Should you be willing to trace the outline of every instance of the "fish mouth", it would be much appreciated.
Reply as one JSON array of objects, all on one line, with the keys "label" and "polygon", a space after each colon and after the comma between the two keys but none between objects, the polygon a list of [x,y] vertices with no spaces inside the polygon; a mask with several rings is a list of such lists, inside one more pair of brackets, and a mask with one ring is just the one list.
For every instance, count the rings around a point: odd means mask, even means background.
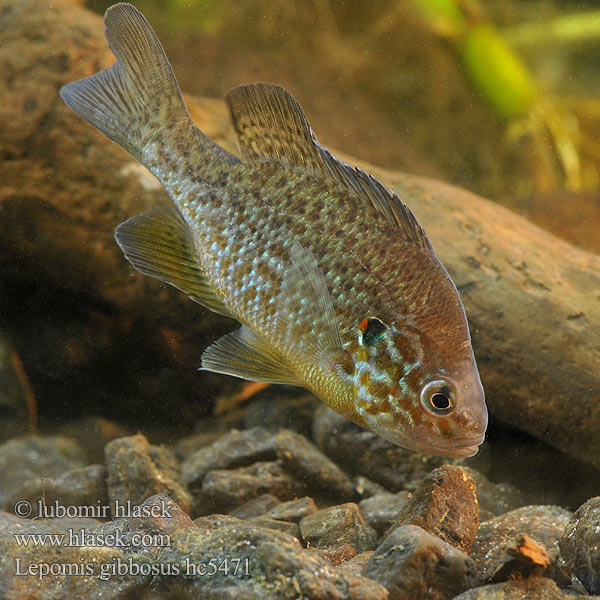
[{"label": "fish mouth", "polygon": [[455,438],[444,440],[438,440],[433,449],[441,454],[452,457],[459,458],[464,458],[474,456],[478,451],[479,447],[483,442],[485,438],[485,434],[483,433],[472,436]]}]

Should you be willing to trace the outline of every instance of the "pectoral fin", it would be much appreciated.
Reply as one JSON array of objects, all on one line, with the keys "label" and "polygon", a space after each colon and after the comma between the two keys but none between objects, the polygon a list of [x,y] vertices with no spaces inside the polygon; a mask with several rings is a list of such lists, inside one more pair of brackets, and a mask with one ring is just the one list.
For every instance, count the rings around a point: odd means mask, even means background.
[{"label": "pectoral fin", "polygon": [[246,326],[242,326],[240,329],[224,336],[207,348],[202,356],[202,369],[214,372],[231,375],[249,380],[285,384],[298,385],[297,379],[278,352],[269,345],[256,333]]},{"label": "pectoral fin", "polygon": [[343,348],[332,301],[323,272],[311,252],[296,241],[292,246],[290,253],[290,264],[284,275],[277,302],[279,318],[285,331],[286,343],[298,350],[303,357],[311,359],[318,365],[324,366],[331,357],[343,352]]},{"label": "pectoral fin", "polygon": [[224,315],[231,316],[229,312],[212,290],[203,276],[188,226],[175,209],[163,207],[158,207],[126,220],[115,229],[115,238],[129,262],[139,271],[171,285],[186,293],[194,300],[213,311]]}]

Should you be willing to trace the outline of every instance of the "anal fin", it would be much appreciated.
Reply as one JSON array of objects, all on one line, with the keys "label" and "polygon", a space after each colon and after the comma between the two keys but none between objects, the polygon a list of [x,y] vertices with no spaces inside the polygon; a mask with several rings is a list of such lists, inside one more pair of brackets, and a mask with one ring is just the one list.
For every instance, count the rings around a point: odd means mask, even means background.
[{"label": "anal fin", "polygon": [[231,316],[229,312],[212,290],[203,276],[188,226],[175,208],[157,207],[146,212],[131,218],[119,225],[115,231],[115,238],[129,262],[140,272],[158,279],[175,287],[187,294],[194,300],[213,311],[224,315]]},{"label": "anal fin", "polygon": [[224,336],[207,348],[202,356],[202,369],[218,373],[227,374],[248,380],[282,384],[299,385],[296,377],[276,350],[269,345],[256,333],[246,326],[242,326],[240,329]]}]

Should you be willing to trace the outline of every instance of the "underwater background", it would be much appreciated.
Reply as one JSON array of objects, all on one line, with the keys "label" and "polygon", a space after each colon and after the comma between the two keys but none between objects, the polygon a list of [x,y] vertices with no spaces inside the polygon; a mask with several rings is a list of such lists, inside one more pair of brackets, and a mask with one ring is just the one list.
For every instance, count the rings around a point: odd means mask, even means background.
[{"label": "underwater background", "polygon": [[[266,387],[199,370],[201,352],[238,325],[189,301],[184,294],[132,271],[113,239],[115,225],[168,198],[158,182],[129,156],[65,108],[57,94],[61,85],[96,72],[113,62],[103,37],[101,15],[112,2],[0,0],[0,507],[6,523],[14,523],[15,502],[43,496],[70,506],[144,501],[153,494],[167,494],[183,513],[163,528],[138,522],[141,531],[184,531],[168,551],[142,545],[127,554],[140,564],[181,564],[181,555],[196,556],[197,562],[250,539],[297,550],[287,538],[261,539],[259,530],[271,528],[319,549],[318,560],[340,571],[380,582],[369,597],[333,571],[325,576],[341,597],[452,598],[483,583],[503,585],[515,578],[527,597],[562,597],[563,591],[600,594],[600,561],[591,534],[600,517],[600,500],[571,515],[600,491],[600,4],[564,1],[136,1],[163,43],[193,117],[202,131],[231,152],[239,152],[223,96],[236,85],[265,80],[284,85],[301,103],[321,143],[395,189],[419,219],[462,295],[491,417],[486,441],[475,458],[455,460],[419,456],[395,447],[327,410],[317,398],[296,387]],[[391,581],[364,555],[354,567],[339,567],[370,551],[387,553],[388,530],[419,526],[475,561],[433,550],[456,566],[452,571],[464,573],[460,581],[444,581],[435,593]],[[226,597],[227,580],[153,578],[130,575],[60,588],[58,575],[41,578],[34,597]],[[6,531],[1,565],[11,576],[0,583],[2,598],[24,598],[33,589],[27,577],[14,576],[14,558],[24,551],[14,546],[14,530]],[[278,569],[262,564],[255,597],[294,597],[297,584],[271,590],[266,583],[291,573],[326,567],[316,563]],[[438,492],[450,510],[467,516],[449,533],[424,508]],[[265,520],[237,537],[214,514]],[[525,533],[547,550],[549,559],[516,560],[530,541],[514,542]],[[194,555],[191,518],[208,537],[202,538],[205,555]],[[292,517],[274,511],[287,501],[296,503]],[[478,499],[464,482],[463,472],[477,484]],[[104,534],[117,522],[98,518]],[[305,597],[322,597],[299,583]],[[331,533],[332,522],[347,528]]]}]

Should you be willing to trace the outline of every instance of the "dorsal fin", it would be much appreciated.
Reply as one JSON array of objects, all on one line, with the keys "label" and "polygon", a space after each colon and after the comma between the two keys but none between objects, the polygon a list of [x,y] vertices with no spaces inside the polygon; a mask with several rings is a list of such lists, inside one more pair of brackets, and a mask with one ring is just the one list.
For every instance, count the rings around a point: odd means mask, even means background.
[{"label": "dorsal fin", "polygon": [[250,160],[277,161],[321,175],[341,185],[369,203],[392,223],[400,227],[408,237],[427,249],[432,249],[429,240],[411,212],[395,193],[368,174],[337,159],[325,148],[320,145],[300,105],[282,86],[261,82],[237,87],[230,91],[226,97],[244,158]]}]

